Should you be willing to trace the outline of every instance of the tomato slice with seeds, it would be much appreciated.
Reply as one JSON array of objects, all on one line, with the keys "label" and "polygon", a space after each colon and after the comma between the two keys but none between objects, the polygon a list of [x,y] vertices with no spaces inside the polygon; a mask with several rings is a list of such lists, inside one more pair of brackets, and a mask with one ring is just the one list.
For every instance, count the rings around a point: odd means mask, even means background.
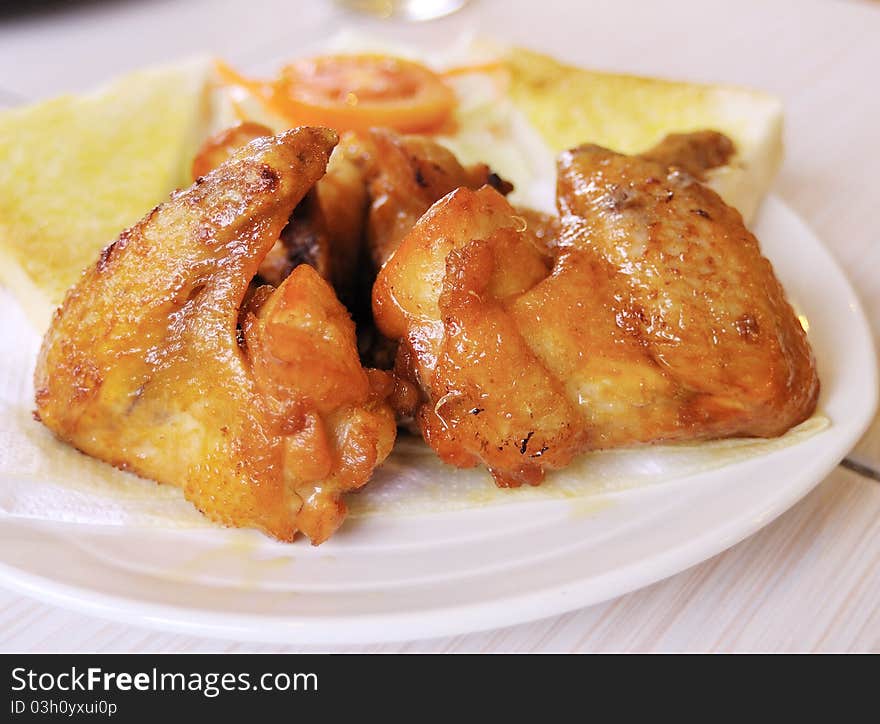
[{"label": "tomato slice with seeds", "polygon": [[388,127],[403,132],[424,132],[440,129],[449,118],[455,107],[455,95],[438,74],[419,63],[386,55],[358,54],[320,56],[295,62],[283,68],[279,78],[272,86],[272,105],[296,123],[327,126],[341,130],[363,131],[376,126]]}]

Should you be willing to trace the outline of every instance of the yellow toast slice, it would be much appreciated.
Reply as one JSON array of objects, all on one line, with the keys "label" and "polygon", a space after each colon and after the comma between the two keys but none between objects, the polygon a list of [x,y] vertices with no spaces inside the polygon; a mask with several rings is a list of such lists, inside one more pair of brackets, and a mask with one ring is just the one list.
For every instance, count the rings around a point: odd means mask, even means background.
[{"label": "yellow toast slice", "polygon": [[782,106],[778,100],[760,91],[720,85],[705,85],[592,71],[563,64],[550,57],[522,48],[514,48],[507,52],[504,60],[510,74],[509,96],[555,153],[585,143],[594,143],[624,153],[636,153],[648,149],[669,133],[711,129],[723,132],[735,142],[737,151],[730,164],[709,173],[709,184],[748,221],[752,219],[760,201],[767,192],[782,161]]},{"label": "yellow toast slice", "polygon": [[210,112],[209,81],[212,66],[209,61],[197,60],[178,65],[141,71],[124,76],[99,91],[83,96],[68,95],[0,113],[0,282],[12,290],[37,328],[46,328],[54,307],[103,247],[177,187],[188,183],[189,165]]}]

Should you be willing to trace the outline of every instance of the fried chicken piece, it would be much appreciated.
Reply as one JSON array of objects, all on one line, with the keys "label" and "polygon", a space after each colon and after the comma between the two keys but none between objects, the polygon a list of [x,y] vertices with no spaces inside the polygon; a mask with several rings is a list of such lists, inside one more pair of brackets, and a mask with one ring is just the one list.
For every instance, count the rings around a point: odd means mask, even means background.
[{"label": "fried chicken piece", "polygon": [[[431,205],[453,189],[463,186],[476,189],[488,183],[506,194],[513,187],[491,171],[487,165],[462,166],[452,152],[427,137],[402,135],[387,129],[373,129],[364,135],[346,134],[339,153],[359,169],[365,185],[369,207],[365,222],[366,226],[365,237],[366,252],[361,265],[359,291],[353,309],[357,321],[362,358],[369,364],[386,370],[393,367],[398,345],[379,333],[372,318],[371,295],[376,273],[395,251],[403,238]],[[404,389],[397,393],[406,394]]]},{"label": "fried chicken piece", "polygon": [[325,176],[320,179],[293,212],[289,223],[282,232],[279,241],[270,252],[259,269],[259,278],[276,287],[300,264],[308,264],[316,269],[320,275],[332,283],[341,299],[350,307],[355,304],[359,285],[359,263],[362,257],[363,238],[368,206],[367,190],[362,170],[343,146],[339,146],[331,156]]},{"label": "fried chicken piece", "polygon": [[209,173],[230,159],[238,149],[243,147],[255,139],[273,135],[272,130],[265,126],[255,122],[245,121],[218,132],[204,141],[192,162],[191,175],[194,180]]},{"label": "fried chicken piece", "polygon": [[394,413],[384,401],[392,385],[385,374],[362,369],[358,360],[353,323],[328,284],[308,266],[301,266],[276,289],[256,290],[240,310],[254,274],[302,198],[322,174],[337,137],[326,129],[302,128],[254,141],[186,190],[178,192],[114,241],[68,293],[44,339],[35,374],[37,417],[60,438],[90,455],[159,482],[181,486],[186,497],[212,520],[229,526],[258,528],[281,540],[290,541],[300,529],[317,545],[331,535],[346,514],[342,493],[362,486],[390,451],[395,435]]},{"label": "fried chicken piece", "polygon": [[[513,187],[483,164],[463,167],[448,149],[425,137],[401,135],[388,129],[376,128],[365,134],[345,133],[332,156],[325,175],[296,209],[278,244],[269,253],[260,268],[260,278],[276,287],[299,263],[311,264],[346,297],[350,297],[360,258],[360,248],[365,235],[374,267],[378,269],[395,250],[404,236],[431,205],[452,190],[461,186],[477,189],[488,183],[506,195]],[[258,137],[271,135],[271,130],[257,123],[245,122],[215,134],[205,141],[193,161],[192,172],[194,179],[220,164],[238,148]]]},{"label": "fried chicken piece", "polygon": [[369,204],[368,192],[362,170],[350,149],[353,140],[351,134],[343,134],[339,146],[331,157],[327,173],[317,184],[313,192],[318,209],[319,221],[316,225],[326,242],[330,259],[330,278],[344,300],[353,306],[359,287],[364,253],[363,246],[364,232]]},{"label": "fried chicken piece", "polygon": [[379,269],[395,251],[404,237],[432,204],[456,188],[463,187],[477,189],[487,184],[506,194],[512,190],[512,185],[502,179],[482,163],[467,167],[462,166],[452,152],[427,137],[415,135],[401,135],[387,129],[373,129],[366,137],[359,140],[359,148],[353,147],[349,154],[359,158],[368,183],[370,203],[367,233],[367,243],[375,268]]},{"label": "fried chicken piece", "polygon": [[516,207],[516,213],[522,220],[522,224],[529,230],[531,239],[549,261],[555,258],[557,252],[556,247],[560,231],[560,224],[558,216],[525,207]]},{"label": "fried chicken piece", "polygon": [[[332,283],[340,297],[347,303],[353,302],[357,286],[357,275],[367,210],[367,190],[360,166],[345,149],[351,138],[332,154],[325,174],[306,195],[294,211],[276,243],[260,265],[258,276],[264,282],[277,287],[299,264],[310,264],[323,277]],[[238,149],[256,138],[273,135],[269,128],[255,122],[244,122],[216,134],[205,141],[193,161],[192,172],[194,180],[220,165]]]},{"label": "fried chicken piece", "polygon": [[[330,281],[357,321],[360,353],[365,363],[385,370],[393,367],[397,345],[375,330],[370,301],[375,274],[396,249],[403,237],[433,203],[460,185],[475,189],[488,184],[506,194],[513,188],[484,164],[463,167],[449,150],[426,137],[401,135],[388,129],[374,129],[364,134],[346,133],[332,155],[326,173],[293,212],[289,223],[260,266],[257,280],[277,287],[299,264],[309,264]],[[193,162],[193,175],[222,162],[239,146],[254,138],[271,134],[269,128],[248,122],[220,132],[206,141]],[[553,217],[524,209],[519,213],[535,228],[544,229],[548,242],[557,222]]]},{"label": "fried chicken piece", "polygon": [[382,333],[401,341],[396,370],[421,396],[395,394],[413,409],[425,439],[445,461],[461,467],[485,464],[501,486],[540,482],[546,470],[563,467],[582,451],[652,442],[740,436],[776,436],[813,414],[820,385],[807,338],[758,244],[735,210],[681,169],[640,157],[627,157],[592,145],[562,154],[559,163],[558,201],[560,228],[552,270],[547,271],[537,235],[496,191],[459,189],[434,205],[412,230],[378,276],[374,291],[374,313]]},{"label": "fried chicken piece", "polygon": [[315,194],[316,187],[313,188],[295,209],[278,240],[264,259],[258,271],[258,281],[276,288],[290,275],[294,268],[302,264],[311,265],[323,279],[332,280],[330,248],[328,237],[322,228],[323,218],[320,206],[316,201]]},{"label": "fried chicken piece", "polygon": [[640,154],[642,158],[657,162],[669,168],[679,168],[699,180],[705,180],[708,171],[727,164],[736,152],[734,142],[722,133],[712,130],[704,130],[687,133],[669,134],[651,149]]}]

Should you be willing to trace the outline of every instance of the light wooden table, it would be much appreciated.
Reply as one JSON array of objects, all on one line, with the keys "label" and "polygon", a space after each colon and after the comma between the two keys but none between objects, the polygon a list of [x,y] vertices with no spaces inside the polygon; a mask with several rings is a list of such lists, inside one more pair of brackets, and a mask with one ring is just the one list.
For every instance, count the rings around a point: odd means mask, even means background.
[{"label": "light wooden table", "polygon": [[[437,28],[466,27],[488,33],[504,27],[505,37],[528,45],[540,30],[582,49],[572,60],[593,67],[705,81],[723,81],[766,89],[785,100],[787,159],[775,190],[806,219],[846,269],[867,308],[876,340],[880,335],[880,82],[880,5],[839,0],[776,2],[596,2],[589,26],[566,22],[566,3],[549,0],[521,3],[475,0],[465,11],[436,23],[407,29],[415,38],[430,36]],[[713,559],[658,584],[607,603],[548,620],[482,634],[346,650],[465,651],[880,650],[880,424],[878,420],[849,457],[862,472],[839,468],[803,501],[758,534]],[[0,15],[0,104],[12,104],[62,91],[86,88],[124,70],[200,51],[221,53],[234,63],[254,66],[324,37],[353,18],[329,3],[258,0],[235,2],[116,1],[15,19]],[[101,621],[0,591],[0,649],[8,651],[226,651],[303,650],[173,635]]]}]

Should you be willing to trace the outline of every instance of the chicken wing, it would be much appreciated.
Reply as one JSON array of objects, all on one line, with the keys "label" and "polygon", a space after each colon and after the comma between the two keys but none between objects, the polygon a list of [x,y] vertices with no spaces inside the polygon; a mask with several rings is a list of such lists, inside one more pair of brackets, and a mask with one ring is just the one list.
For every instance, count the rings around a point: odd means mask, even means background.
[{"label": "chicken wing", "polygon": [[300,200],[322,175],[337,137],[326,129],[302,128],[253,141],[187,190],[178,192],[114,241],[68,293],[44,339],[35,374],[37,417],[60,438],[90,455],[159,482],[181,486],[186,497],[211,519],[229,526],[258,528],[281,540],[292,541],[298,529],[319,544],[339,526],[345,514],[343,492],[362,486],[390,451],[396,433],[393,412],[384,400],[392,385],[386,374],[363,369],[359,363],[353,323],[326,281],[308,266],[300,266],[276,289],[258,289],[241,309],[249,284]]},{"label": "chicken wing", "polygon": [[[367,211],[367,192],[363,172],[348,150],[351,142],[350,136],[331,156],[326,173],[298,204],[276,243],[262,261],[258,271],[258,280],[276,287],[300,264],[310,264],[323,277],[332,283],[340,297],[349,305],[354,302],[358,284],[358,270]],[[229,158],[235,151],[254,139],[273,135],[269,128],[255,122],[245,122],[219,132],[205,140],[193,161],[192,168],[193,179],[206,174]]]},{"label": "chicken wing", "polygon": [[374,129],[359,139],[349,152],[351,156],[358,158],[368,183],[370,203],[367,233],[367,243],[375,268],[380,268],[395,251],[404,237],[431,205],[451,191],[460,187],[476,189],[488,184],[504,194],[509,193],[513,187],[490,170],[486,164],[480,163],[467,167],[462,166],[454,154],[443,146],[424,136],[404,136],[387,129]]},{"label": "chicken wing", "polygon": [[[309,264],[332,284],[357,321],[360,352],[366,363],[386,370],[392,367],[397,345],[378,333],[372,318],[370,296],[376,272],[393,253],[405,235],[432,204],[453,189],[464,186],[476,189],[487,183],[507,194],[513,187],[483,164],[464,167],[448,149],[423,136],[403,136],[389,129],[379,128],[363,133],[345,132],[331,157],[327,171],[295,209],[288,224],[259,267],[257,280],[277,287],[299,264]],[[194,179],[217,166],[248,141],[272,133],[268,128],[256,123],[246,122],[224,130],[206,140],[192,163]],[[555,222],[547,217],[548,227]]]},{"label": "chicken wing", "polygon": [[706,172],[729,163],[736,150],[732,140],[722,133],[712,130],[704,130],[687,133],[669,134],[651,149],[640,154],[642,158],[657,162],[668,168],[679,168],[699,180],[705,180]]},{"label": "chicken wing", "polygon": [[[396,249],[403,237],[430,206],[451,190],[463,186],[476,189],[487,183],[506,193],[513,188],[482,163],[464,168],[449,150],[424,136],[404,136],[387,129],[378,128],[362,134],[346,133],[332,156],[325,175],[296,208],[280,239],[261,264],[259,277],[275,287],[300,263],[310,264],[325,278],[332,282],[342,297],[352,303],[359,271],[372,286],[372,276],[358,268],[364,241],[374,269],[378,269]],[[270,129],[257,123],[245,122],[220,132],[205,141],[192,164],[193,179],[203,175],[227,159],[238,148],[258,137],[271,135]]]},{"label": "chicken wing", "polygon": [[[583,146],[563,154],[558,165],[559,235],[551,245],[539,237],[496,191],[459,189],[443,198],[418,222],[380,273],[374,289],[374,314],[382,332],[401,341],[395,369],[416,391],[406,398],[426,440],[445,461],[460,466],[486,465],[501,486],[541,482],[546,469],[561,468],[582,451],[652,442],[738,436],[776,436],[808,417],[815,408],[819,385],[808,341],[755,237],[745,227],[739,214],[680,167],[642,157],[628,157],[594,146]],[[543,248],[556,251],[552,270],[544,264]]]}]

